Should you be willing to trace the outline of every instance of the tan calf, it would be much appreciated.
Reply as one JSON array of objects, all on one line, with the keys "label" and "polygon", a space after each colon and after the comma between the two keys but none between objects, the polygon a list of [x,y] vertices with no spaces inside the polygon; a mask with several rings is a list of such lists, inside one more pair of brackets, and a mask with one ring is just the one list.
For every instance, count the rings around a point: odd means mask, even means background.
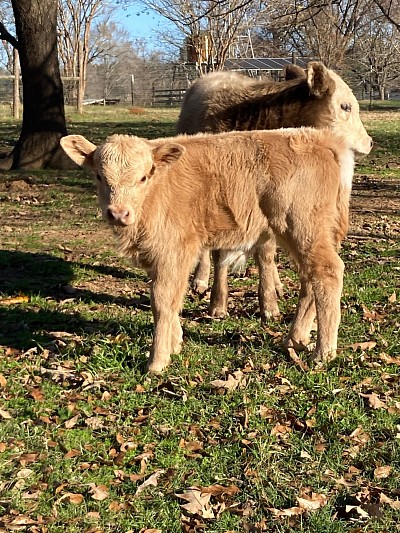
[{"label": "tan calf", "polygon": [[301,283],[300,296],[296,314],[285,342],[286,346],[304,348],[309,342],[309,336],[316,310],[318,329],[314,358],[324,360],[334,355],[337,345],[343,272],[343,264],[336,251],[347,230],[349,197],[351,188],[354,158],[346,140],[328,131],[304,128],[270,131],[234,132],[216,135],[181,136],[153,141],[116,134],[97,147],[80,135],[66,136],[61,141],[62,147],[75,163],[96,172],[99,202],[105,219],[113,226],[121,251],[146,270],[151,279],[151,298],[155,329],[148,370],[160,373],[170,361],[170,354],[181,350],[182,332],[179,315],[190,272],[203,248],[232,250],[232,260],[241,254],[248,255],[269,240],[272,232],[297,265]]},{"label": "tan calf", "polygon": [[[329,128],[346,137],[351,147],[357,152],[363,154],[370,153],[371,141],[360,119],[358,103],[351,90],[340,76],[319,62],[309,62],[306,71],[294,66],[287,67],[285,82],[275,82],[269,79],[257,80],[233,72],[217,72],[209,74],[195,81],[186,93],[177,126],[177,132],[191,134],[201,132],[217,133],[234,130],[274,129],[284,127],[311,126],[317,128]],[[260,272],[259,297],[261,316],[264,320],[279,314],[276,292],[280,292],[282,288],[274,259],[276,248],[273,238],[255,250],[255,259]],[[214,282],[212,287],[210,305],[210,315],[224,317],[227,312],[228,288],[227,278],[228,268],[224,260],[225,254],[218,251],[213,251],[214,263]],[[199,293],[207,290],[210,270],[209,251],[205,250],[201,256],[194,275],[193,286]]]}]

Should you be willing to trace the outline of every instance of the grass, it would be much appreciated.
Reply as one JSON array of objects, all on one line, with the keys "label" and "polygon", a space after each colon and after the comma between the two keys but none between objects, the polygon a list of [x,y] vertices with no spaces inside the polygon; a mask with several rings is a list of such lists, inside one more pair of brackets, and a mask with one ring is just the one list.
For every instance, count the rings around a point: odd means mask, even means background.
[{"label": "grass", "polygon": [[[207,316],[207,300],[188,293],[183,311],[184,349],[162,377],[150,377],[144,373],[152,329],[147,277],[114,252],[111,234],[99,217],[92,181],[85,173],[46,171],[27,173],[12,172],[0,178],[1,245],[0,256],[0,531],[21,530],[36,532],[207,532],[211,533],[246,532],[393,532],[399,529],[400,436],[398,258],[399,232],[399,110],[363,111],[363,119],[374,138],[376,149],[357,166],[352,203],[352,225],[341,254],[346,266],[339,344],[344,350],[326,367],[312,367],[306,373],[280,349],[280,339],[286,332],[296,304],[298,282],[283,253],[277,257],[286,292],[280,303],[283,320],[263,327],[257,318],[256,275],[231,276],[230,317],[214,321]],[[177,110],[148,110],[137,114],[121,108],[88,108],[83,117],[68,112],[70,132],[86,134],[94,143],[115,131],[153,137],[173,134]],[[3,147],[11,146],[18,133],[18,125],[0,115]]]}]

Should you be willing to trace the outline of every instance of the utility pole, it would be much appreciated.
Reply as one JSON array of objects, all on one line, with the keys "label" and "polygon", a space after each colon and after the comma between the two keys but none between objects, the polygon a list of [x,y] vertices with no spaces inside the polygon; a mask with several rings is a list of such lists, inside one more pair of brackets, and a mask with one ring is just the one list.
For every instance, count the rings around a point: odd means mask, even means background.
[{"label": "utility pole", "polygon": [[131,101],[132,107],[134,104],[134,76],[132,73],[131,78]]}]

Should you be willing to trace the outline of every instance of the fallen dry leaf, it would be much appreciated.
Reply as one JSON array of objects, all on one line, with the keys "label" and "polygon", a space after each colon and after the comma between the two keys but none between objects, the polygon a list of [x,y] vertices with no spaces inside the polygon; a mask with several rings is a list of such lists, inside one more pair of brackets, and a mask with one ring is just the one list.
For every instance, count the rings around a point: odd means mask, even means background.
[{"label": "fallen dry leaf", "polygon": [[159,470],[155,472],[140,485],[138,487],[136,491],[135,496],[139,495],[145,489],[150,486],[157,486],[158,482],[158,478],[164,473],[165,473],[165,470]]},{"label": "fallen dry leaf", "polygon": [[226,487],[219,484],[215,484],[210,486],[201,488],[201,493],[204,494],[210,494],[213,496],[223,496],[221,495],[233,496],[239,492],[240,492],[240,490],[237,486],[233,485]]},{"label": "fallen dry leaf", "polygon": [[124,508],[124,504],[117,501],[113,501],[109,504],[108,508],[110,511],[115,512],[115,513],[120,511]]},{"label": "fallen dry leaf", "polygon": [[359,506],[346,505],[345,510],[345,511],[348,515],[351,511],[354,511],[359,514],[361,518],[370,518],[370,515],[363,509]]},{"label": "fallen dry leaf", "polygon": [[12,417],[12,415],[6,410],[4,410],[0,408],[0,417],[4,419],[11,419]]},{"label": "fallen dry leaf", "polygon": [[7,380],[6,379],[3,375],[4,374],[0,374],[0,388],[6,388],[7,384]]},{"label": "fallen dry leaf", "polygon": [[376,393],[372,392],[371,394],[367,394],[359,393],[361,397],[367,398],[368,400],[369,405],[374,409],[385,408],[386,410],[387,406],[387,405],[379,399],[378,395]]},{"label": "fallen dry leaf", "polygon": [[299,506],[307,511],[314,511],[326,505],[328,501],[326,494],[312,493],[310,497],[297,497],[297,499]]},{"label": "fallen dry leaf", "polygon": [[36,401],[40,401],[40,402],[44,400],[44,395],[41,389],[37,388],[34,388],[29,391],[29,395]]},{"label": "fallen dry leaf", "polygon": [[35,520],[25,515],[19,515],[12,520],[11,521],[5,520],[4,524],[6,528],[6,530],[14,531],[21,530],[26,530],[27,527],[32,526],[37,524],[39,523]]},{"label": "fallen dry leaf", "polygon": [[93,417],[89,417],[85,419],[85,424],[91,428],[92,429],[97,430],[95,429],[100,429],[104,426],[104,422],[103,421],[100,417],[94,416]]},{"label": "fallen dry leaf", "polygon": [[396,294],[395,290],[389,298],[388,296],[388,302],[390,303],[394,303],[396,300]]},{"label": "fallen dry leaf", "polygon": [[365,341],[367,342],[356,343],[349,345],[348,348],[352,348],[354,350],[352,351],[357,351],[359,349],[362,351],[372,349],[375,347],[377,343],[373,341]]},{"label": "fallen dry leaf", "polygon": [[39,454],[35,453],[24,453],[19,456],[18,460],[21,465],[24,466],[30,463],[34,463],[38,460],[39,456]]},{"label": "fallen dry leaf", "polygon": [[21,498],[24,500],[37,500],[43,493],[43,491],[39,490],[33,492],[29,492],[29,490],[23,493],[22,492]]},{"label": "fallen dry leaf", "polygon": [[79,450],[75,449],[71,449],[64,455],[64,459],[70,459],[78,456],[82,454],[81,453]]},{"label": "fallen dry leaf", "polygon": [[[187,492],[180,494],[176,494],[177,497],[184,500],[189,502],[185,504],[181,504],[181,507],[191,514],[197,514],[206,518],[214,518],[214,514],[212,512],[211,506],[209,502],[211,497],[211,493],[202,493],[201,489],[197,487],[190,487]],[[212,514],[210,517],[210,510]]]},{"label": "fallen dry leaf", "polygon": [[380,321],[385,317],[376,311],[371,311],[365,306],[363,306],[363,315],[366,320],[373,321]]},{"label": "fallen dry leaf", "polygon": [[280,436],[281,435],[285,435],[291,432],[292,432],[292,428],[289,426],[278,423],[272,428],[271,433],[271,435],[276,435]]},{"label": "fallen dry leaf", "polygon": [[234,374],[229,374],[227,379],[225,380],[220,379],[211,381],[210,383],[213,388],[220,389],[225,389],[229,391],[233,391],[238,387],[242,380],[244,376],[243,372],[239,370],[232,373]]},{"label": "fallen dry leaf", "polygon": [[79,413],[78,415],[76,415],[65,422],[64,425],[67,429],[70,429],[76,425],[80,417]]},{"label": "fallen dry leaf", "polygon": [[91,490],[91,497],[95,500],[100,501],[104,500],[109,497],[108,487],[102,484],[96,486],[95,484],[90,484]]},{"label": "fallen dry leaf", "polygon": [[84,500],[84,496],[81,494],[68,492],[61,496],[56,502],[56,503],[60,503],[65,500],[74,505],[78,505],[82,504]]},{"label": "fallen dry leaf", "polygon": [[24,303],[29,302],[29,297],[24,295],[19,295],[21,296],[0,298],[0,305],[11,305]]},{"label": "fallen dry leaf", "polygon": [[298,516],[302,514],[307,510],[301,507],[293,507],[285,509],[281,510],[274,508],[267,508],[274,516],[281,517],[287,517]]},{"label": "fallen dry leaf", "polygon": [[19,470],[16,475],[17,478],[25,479],[32,475],[35,472],[31,469],[24,468],[20,470]]},{"label": "fallen dry leaf", "polygon": [[299,357],[297,353],[293,348],[289,347],[290,348],[287,348],[288,353],[293,362],[298,366],[305,372],[309,370],[309,368],[306,362],[305,362]]},{"label": "fallen dry leaf", "polygon": [[383,479],[389,477],[390,473],[391,475],[392,467],[388,465],[385,466],[383,466],[375,468],[374,473],[374,477],[377,479]]},{"label": "fallen dry leaf", "polygon": [[400,366],[400,359],[396,358],[398,359],[392,357],[385,353],[380,353],[382,354],[379,354],[380,359],[381,359],[389,364],[394,364]]},{"label": "fallen dry leaf", "polygon": [[385,503],[391,506],[393,509],[400,510],[400,500],[394,500],[385,495],[386,494],[381,493],[380,496],[380,501],[381,503]]}]

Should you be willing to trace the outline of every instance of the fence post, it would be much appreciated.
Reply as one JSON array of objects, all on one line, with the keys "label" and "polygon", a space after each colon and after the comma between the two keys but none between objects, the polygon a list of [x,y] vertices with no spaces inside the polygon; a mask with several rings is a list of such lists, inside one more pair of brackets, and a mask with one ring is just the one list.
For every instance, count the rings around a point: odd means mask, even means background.
[{"label": "fence post", "polygon": [[13,68],[14,72],[13,89],[13,115],[15,119],[20,119],[20,85],[19,83],[20,79],[19,56],[18,51],[14,46],[13,57],[13,61],[14,63]]}]

